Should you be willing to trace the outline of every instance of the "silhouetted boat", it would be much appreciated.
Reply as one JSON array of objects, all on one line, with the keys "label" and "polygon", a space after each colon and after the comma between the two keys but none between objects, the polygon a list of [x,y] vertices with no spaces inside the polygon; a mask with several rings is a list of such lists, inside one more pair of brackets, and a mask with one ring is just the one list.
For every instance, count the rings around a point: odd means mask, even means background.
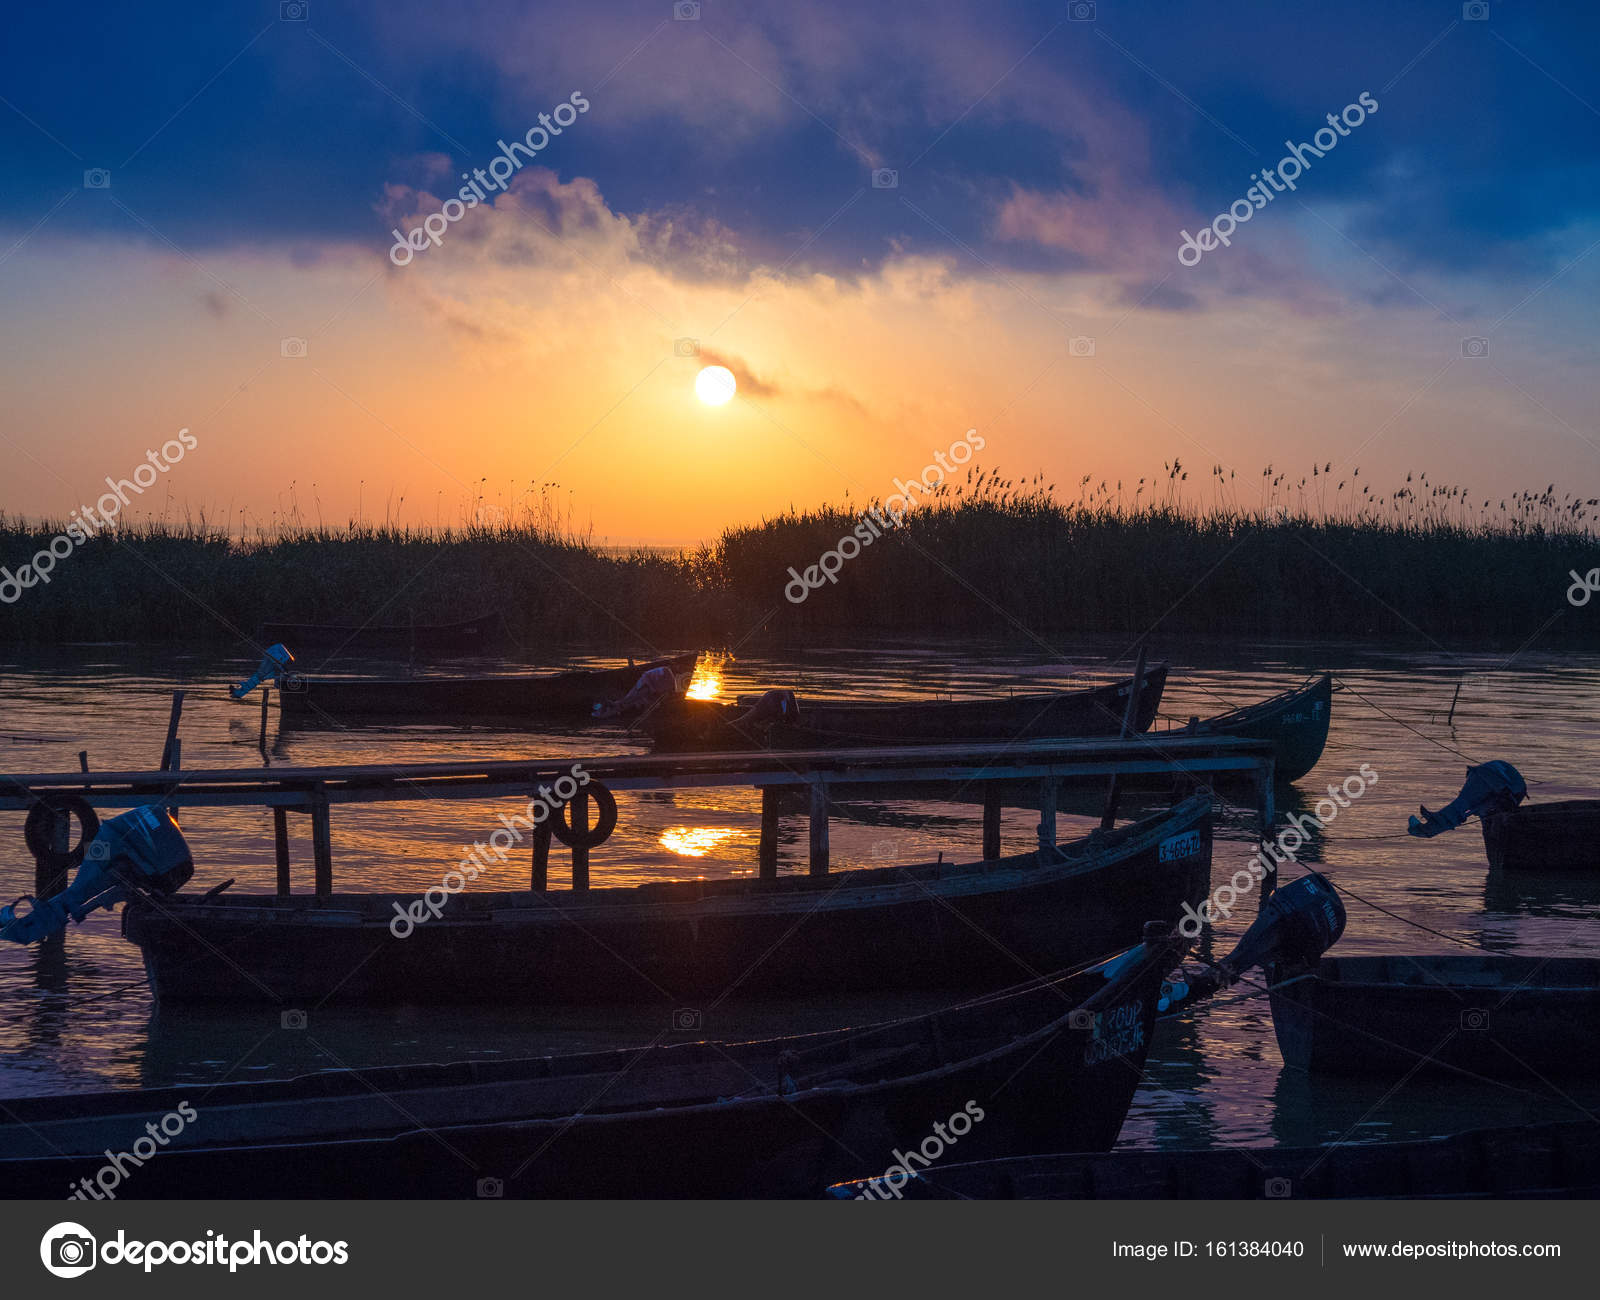
[{"label": "silhouetted boat", "polygon": [[[1054,1146],[1105,1151],[1115,1142],[1140,1078],[1164,976],[1182,958],[1186,942],[1157,925],[1141,945],[1111,967],[1058,976],[929,1015],[885,1024],[749,1043],[701,1042],[529,1060],[334,1070],[290,1080],[8,1100],[0,1115],[0,1183],[8,1196],[60,1199],[146,1130],[166,1132],[200,1092],[198,1121],[185,1125],[115,1189],[118,1198],[547,1197],[813,1197],[840,1177],[894,1164],[903,1149],[985,1155]],[[845,954],[832,949],[817,956],[824,967]]]},{"label": "silhouetted boat", "polygon": [[1328,673],[1264,701],[1192,723],[1185,733],[1268,740],[1275,746],[1275,781],[1292,782],[1308,774],[1320,759],[1327,740],[1331,712],[1332,678]]},{"label": "silhouetted boat", "polygon": [[[724,751],[758,748],[836,748],[899,742],[914,744],[956,740],[1008,740],[1119,735],[1133,680],[1131,676],[1102,686],[1072,691],[944,701],[831,701],[800,697],[780,714],[772,714],[759,699],[746,697],[735,703],[683,699],[664,703],[644,722],[658,749]],[[1147,668],[1134,722],[1135,731],[1147,731],[1157,714],[1168,670],[1164,663]]]},{"label": "silhouetted boat", "polygon": [[[1429,1198],[1592,1198],[1600,1194],[1600,1126],[1586,1121],[1478,1130],[1429,1139],[1376,1143],[1339,1143],[1320,1147],[1139,1151],[1031,1156],[933,1167],[898,1189],[904,1199],[1052,1200],[1077,1199],[1199,1200]],[[865,1179],[829,1188],[833,1199],[882,1199],[884,1183]]]},{"label": "silhouetted boat", "polygon": [[1270,998],[1277,1040],[1286,1065],[1315,1072],[1402,1078],[1414,1072],[1452,1071],[1487,1077],[1537,1080],[1544,1076],[1600,1076],[1600,958],[1451,955],[1324,957],[1307,971],[1277,971]]},{"label": "silhouetted boat", "polygon": [[462,676],[356,677],[285,675],[278,679],[278,697],[285,719],[301,725],[340,724],[356,720],[411,721],[487,717],[528,722],[589,719],[595,706],[615,703],[631,689],[647,671],[664,667],[683,678],[692,672],[699,655],[692,653],[623,667],[538,674]]},{"label": "silhouetted boat", "polygon": [[1579,799],[1520,805],[1511,809],[1484,812],[1481,822],[1485,850],[1491,869],[1510,871],[1600,871],[1600,800]]},{"label": "silhouetted boat", "polygon": [[690,1006],[734,988],[749,998],[788,998],[829,991],[1001,987],[1023,970],[1059,970],[1103,957],[1138,940],[1147,919],[1173,923],[1208,890],[1212,841],[1210,796],[1196,795],[1154,816],[1042,852],[959,865],[944,862],[763,878],[749,877],[531,893],[461,892],[433,918],[406,926],[401,914],[420,901],[415,894],[165,896],[156,905],[134,900],[123,911],[123,934],[140,948],[158,1000],[281,1004],[489,1001],[528,1005],[650,1001],[668,995]]},{"label": "silhouetted boat", "polygon": [[262,625],[259,636],[262,645],[285,643],[293,649],[322,649],[353,656],[398,651],[415,651],[442,654],[476,654],[484,651],[494,630],[499,626],[499,617],[495,615],[449,623],[430,624],[358,625],[271,622]]}]

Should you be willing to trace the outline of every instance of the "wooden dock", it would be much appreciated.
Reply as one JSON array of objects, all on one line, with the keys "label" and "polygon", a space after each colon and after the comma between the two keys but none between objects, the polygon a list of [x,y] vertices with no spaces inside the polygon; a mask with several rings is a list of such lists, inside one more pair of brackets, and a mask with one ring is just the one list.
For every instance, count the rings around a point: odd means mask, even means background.
[{"label": "wooden dock", "polygon": [[[316,894],[333,893],[330,811],[333,805],[478,799],[530,798],[578,768],[590,779],[571,800],[571,825],[587,833],[589,796],[598,791],[639,791],[713,787],[752,787],[763,791],[759,875],[775,879],[781,796],[807,794],[810,872],[823,875],[829,870],[829,804],[841,796],[891,788],[924,797],[966,788],[1038,782],[1039,842],[1054,846],[1057,799],[1062,786],[1092,787],[1125,778],[1154,775],[1202,786],[1224,776],[1253,783],[1262,839],[1270,838],[1274,821],[1273,747],[1269,742],[1197,736],[1138,736],[1128,739],[1042,740],[818,750],[633,755],[295,767],[101,772],[83,771],[0,775],[0,810],[27,811],[42,801],[74,797],[99,810],[161,804],[173,807],[269,807],[274,811],[278,893],[291,892],[287,812],[310,816]],[[999,857],[999,798],[984,798],[983,854],[986,859]],[[549,820],[534,838],[532,889],[547,888]],[[588,847],[572,847],[572,888],[588,888]]]}]

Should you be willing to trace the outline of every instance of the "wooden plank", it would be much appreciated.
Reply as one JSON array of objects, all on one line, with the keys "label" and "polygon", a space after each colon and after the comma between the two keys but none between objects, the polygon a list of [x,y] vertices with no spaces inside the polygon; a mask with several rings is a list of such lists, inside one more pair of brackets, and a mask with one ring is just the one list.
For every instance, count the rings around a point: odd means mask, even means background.
[{"label": "wooden plank", "polygon": [[1001,855],[1001,791],[998,782],[989,782],[984,785],[983,817],[982,824],[982,858],[985,862],[998,860]]},{"label": "wooden plank", "polygon": [[812,784],[810,798],[809,831],[809,873],[814,876],[825,875],[829,869],[829,803],[827,786],[820,781]]},{"label": "wooden plank", "polygon": [[531,882],[531,889],[535,892],[546,892],[548,888],[548,864],[551,842],[553,837],[548,818],[536,827],[533,836]]},{"label": "wooden plank", "polygon": [[[571,850],[572,864],[572,889],[576,891],[588,890],[589,886],[589,848],[583,845],[574,845]],[[581,786],[570,802],[570,821],[574,831],[584,835],[589,829],[589,796]]]},{"label": "wooden plank", "polygon": [[774,881],[777,877],[780,791],[775,787],[764,785],[761,789],[762,803],[760,837],[758,851],[758,874],[760,879]]},{"label": "wooden plank", "polygon": [[173,758],[175,745],[183,707],[184,691],[178,690],[173,692],[168,726],[160,764],[161,771],[170,770],[174,765]]},{"label": "wooden plank", "polygon": [[[1124,716],[1121,723],[1119,739],[1125,741],[1133,736],[1138,714],[1138,703],[1143,689],[1147,655],[1146,646],[1141,642],[1139,649]],[[1118,777],[1113,773],[1108,782],[1106,796],[1102,812],[1101,829],[1110,829],[1114,825],[1120,796]]]},{"label": "wooden plank", "polygon": [[1045,777],[1040,780],[1039,802],[1040,820],[1038,828],[1039,847],[1041,851],[1054,849],[1057,842],[1057,807],[1059,791],[1059,780],[1052,777]]},{"label": "wooden plank", "polygon": [[[314,887],[316,895],[324,897],[332,894],[331,830],[328,800],[324,797],[315,797],[311,807],[314,866]],[[319,789],[317,796],[323,795]]]},{"label": "wooden plank", "polygon": [[287,810],[281,806],[272,809],[273,817],[275,857],[276,865],[276,893],[281,896],[289,896],[291,892],[290,864],[287,825]]}]

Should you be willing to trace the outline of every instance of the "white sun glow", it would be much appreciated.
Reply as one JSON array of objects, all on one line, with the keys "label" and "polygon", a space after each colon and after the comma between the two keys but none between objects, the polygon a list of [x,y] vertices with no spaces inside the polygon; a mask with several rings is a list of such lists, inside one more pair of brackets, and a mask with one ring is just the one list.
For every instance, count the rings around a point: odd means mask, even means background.
[{"label": "white sun glow", "polygon": [[727,367],[712,365],[700,370],[695,380],[695,391],[700,400],[708,405],[719,406],[728,402],[736,393],[737,383],[734,375]]}]

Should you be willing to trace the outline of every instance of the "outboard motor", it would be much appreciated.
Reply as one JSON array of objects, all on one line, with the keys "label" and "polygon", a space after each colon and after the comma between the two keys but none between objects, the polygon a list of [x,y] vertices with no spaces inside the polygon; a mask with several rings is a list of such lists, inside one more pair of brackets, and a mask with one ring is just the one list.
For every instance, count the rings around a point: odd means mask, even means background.
[{"label": "outboard motor", "polygon": [[[84,853],[84,860],[69,888],[43,902],[26,895],[0,910],[0,938],[19,943],[32,943],[64,930],[69,919],[80,923],[88,913],[101,908],[109,908],[136,895],[167,895],[179,890],[193,875],[193,858],[171,809],[163,806],[137,808],[104,822]],[[25,903],[28,909],[19,915],[16,908]]]},{"label": "outboard motor", "polygon": [[591,714],[598,719],[609,719],[641,713],[663,700],[675,696],[680,688],[678,679],[670,667],[660,666],[643,673],[621,700],[594,704]]},{"label": "outboard motor", "polygon": [[242,699],[265,681],[277,679],[294,661],[294,657],[282,643],[275,643],[266,650],[255,672],[245,681],[239,685],[230,688],[230,694],[235,700]]},{"label": "outboard motor", "polygon": [[1256,918],[1234,949],[1211,970],[1183,982],[1187,987],[1181,990],[1174,980],[1171,1004],[1177,1007],[1201,999],[1237,982],[1245,972],[1255,968],[1310,967],[1343,935],[1347,913],[1335,887],[1323,876],[1312,872],[1281,887],[1263,902]]},{"label": "outboard motor", "polygon": [[1513,809],[1527,797],[1526,782],[1514,766],[1502,759],[1467,768],[1467,780],[1457,798],[1436,813],[1420,806],[1421,817],[1413,816],[1408,821],[1408,834],[1428,839],[1459,826],[1470,816],[1483,816]]}]

